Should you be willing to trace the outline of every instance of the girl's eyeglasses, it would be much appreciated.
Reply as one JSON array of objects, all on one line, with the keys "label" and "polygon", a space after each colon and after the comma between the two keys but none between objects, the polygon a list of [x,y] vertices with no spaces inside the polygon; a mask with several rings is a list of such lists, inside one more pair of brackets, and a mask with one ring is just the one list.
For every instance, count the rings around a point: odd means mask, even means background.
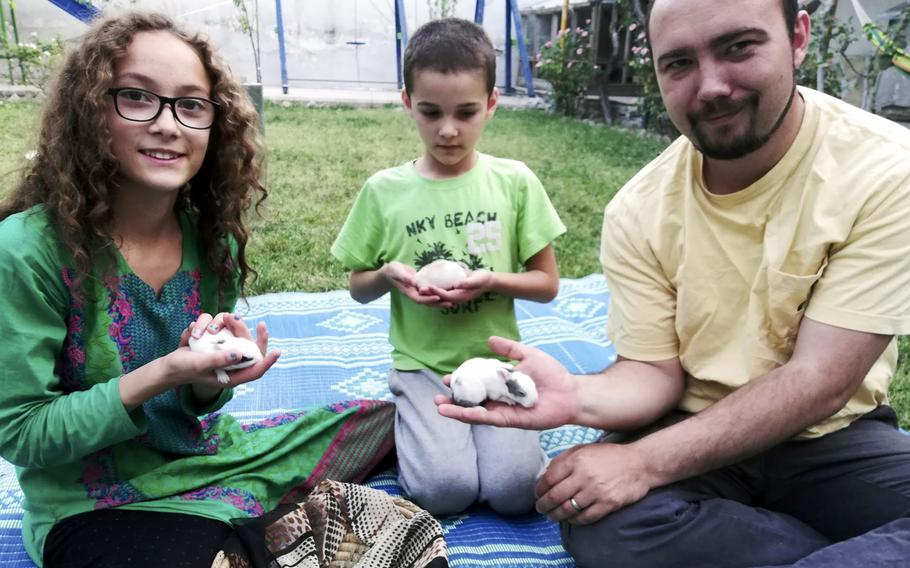
[{"label": "girl's eyeglasses", "polygon": [[175,120],[187,128],[196,129],[208,129],[213,125],[220,105],[216,102],[205,98],[195,97],[165,97],[143,89],[126,87],[109,88],[107,93],[113,97],[115,108],[119,116],[129,121],[142,122],[149,122],[157,119],[165,105],[169,105]]}]

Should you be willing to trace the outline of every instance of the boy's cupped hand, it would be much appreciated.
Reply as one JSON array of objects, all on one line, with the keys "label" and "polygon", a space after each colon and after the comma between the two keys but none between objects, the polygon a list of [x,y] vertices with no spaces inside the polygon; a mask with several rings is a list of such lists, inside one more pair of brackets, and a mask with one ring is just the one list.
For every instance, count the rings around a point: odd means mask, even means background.
[{"label": "boy's cupped hand", "polygon": [[485,269],[480,269],[474,271],[467,277],[457,282],[453,288],[449,290],[442,290],[435,288],[431,288],[431,292],[435,293],[440,299],[439,307],[448,307],[467,302],[481,295],[490,289],[492,281],[492,272]]},{"label": "boy's cupped hand", "polygon": [[432,286],[419,287],[416,281],[416,270],[412,267],[398,261],[392,261],[384,266],[385,275],[389,282],[408,298],[418,304],[443,308],[452,306],[453,304],[441,298],[440,293],[445,292]]}]

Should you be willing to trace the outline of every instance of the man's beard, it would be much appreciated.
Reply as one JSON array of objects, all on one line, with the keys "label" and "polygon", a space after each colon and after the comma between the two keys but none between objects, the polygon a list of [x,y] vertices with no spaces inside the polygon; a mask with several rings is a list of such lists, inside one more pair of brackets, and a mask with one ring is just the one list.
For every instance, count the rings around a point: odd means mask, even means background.
[{"label": "man's beard", "polygon": [[[764,133],[759,133],[757,125],[759,97],[757,93],[752,93],[739,103],[727,98],[712,102],[707,105],[699,113],[687,113],[687,119],[692,127],[693,137],[692,143],[707,157],[719,160],[732,160],[741,158],[757,150],[766,144],[781,126],[793,103],[796,93],[796,83],[795,78],[787,103],[769,130]],[[746,132],[742,136],[714,141],[701,127],[706,117],[720,113],[733,112],[744,109],[749,115],[749,121]],[[723,138],[721,135],[714,138]]]}]

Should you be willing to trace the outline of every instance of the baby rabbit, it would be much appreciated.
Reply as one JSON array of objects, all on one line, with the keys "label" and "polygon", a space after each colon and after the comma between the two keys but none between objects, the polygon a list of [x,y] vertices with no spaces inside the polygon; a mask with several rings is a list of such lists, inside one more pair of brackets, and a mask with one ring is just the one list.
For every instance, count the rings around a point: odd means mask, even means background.
[{"label": "baby rabbit", "polygon": [[201,353],[214,353],[220,351],[236,351],[241,353],[240,361],[215,371],[218,381],[223,384],[229,383],[229,377],[225,371],[245,368],[254,364],[263,358],[258,346],[254,341],[234,336],[230,330],[224,328],[215,334],[205,333],[198,339],[190,337],[189,342],[189,348],[193,351]]},{"label": "baby rabbit", "polygon": [[444,290],[449,290],[453,288],[456,283],[470,275],[471,271],[462,263],[443,259],[438,259],[421,268],[416,274],[415,279],[415,283],[419,289],[425,288],[431,286]]},{"label": "baby rabbit", "polygon": [[455,403],[462,406],[477,406],[487,399],[499,401],[512,405],[517,403],[525,407],[531,407],[536,403],[537,397],[536,385],[528,375],[514,369],[511,364],[493,358],[471,358],[464,362],[452,373],[450,383]]}]

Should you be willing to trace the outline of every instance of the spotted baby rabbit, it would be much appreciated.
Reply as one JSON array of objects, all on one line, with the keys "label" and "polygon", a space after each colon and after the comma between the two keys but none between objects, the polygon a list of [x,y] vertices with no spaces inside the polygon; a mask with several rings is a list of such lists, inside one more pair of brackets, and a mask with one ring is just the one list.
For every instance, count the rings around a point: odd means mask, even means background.
[{"label": "spotted baby rabbit", "polygon": [[514,369],[513,365],[496,359],[488,358],[471,358],[462,363],[452,374],[450,383],[455,403],[462,406],[476,406],[489,399],[512,405],[517,403],[525,407],[532,407],[537,401],[537,391],[534,381],[527,375]]}]

